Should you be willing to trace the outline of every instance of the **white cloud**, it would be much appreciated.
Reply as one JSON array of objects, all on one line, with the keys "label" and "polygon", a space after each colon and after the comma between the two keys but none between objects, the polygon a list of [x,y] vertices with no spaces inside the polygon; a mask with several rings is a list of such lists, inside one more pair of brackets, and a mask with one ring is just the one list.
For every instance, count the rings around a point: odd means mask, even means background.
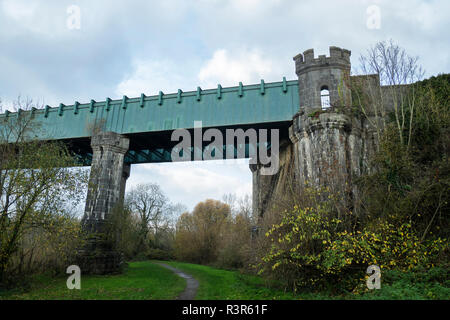
[{"label": "white cloud", "polygon": [[159,184],[173,202],[180,202],[188,206],[190,210],[199,202],[209,198],[221,200],[223,195],[229,193],[235,193],[239,196],[252,193],[252,183],[251,172],[248,166],[248,160],[239,160],[215,161],[180,162],[176,163],[132,165],[131,175],[127,183],[127,191],[137,185],[137,184],[155,182]]},{"label": "white cloud", "polygon": [[3,0],[2,4],[2,8],[7,15],[14,19],[19,21],[32,18],[35,13],[36,7],[36,2],[25,1],[21,0]]},{"label": "white cloud", "polygon": [[230,0],[229,3],[232,10],[239,12],[242,14],[252,15],[256,14],[260,14],[269,10],[281,4],[282,0]]},{"label": "white cloud", "polygon": [[[286,3],[286,0],[230,0],[226,1],[220,0],[200,0],[201,5],[194,8],[202,14],[207,15],[214,18],[214,17],[219,15],[221,16],[233,18],[237,20],[244,19],[252,19],[250,20],[259,19],[263,15],[267,14],[278,7],[284,2]],[[211,15],[214,11],[215,15]]]},{"label": "white cloud", "polygon": [[195,81],[189,81],[181,76],[178,66],[172,60],[149,60],[135,59],[132,63],[132,72],[126,75],[122,81],[116,86],[116,94],[119,95],[137,96],[143,93],[150,95],[156,95],[160,90],[166,93],[171,93],[175,92],[180,88],[186,90],[194,90],[195,86]]},{"label": "white cloud", "polygon": [[240,81],[248,84],[251,83],[257,83],[260,79],[272,76],[274,63],[269,59],[263,56],[259,50],[245,50],[247,49],[233,51],[232,53],[225,49],[219,49],[214,52],[212,58],[206,62],[199,72],[198,77],[201,83],[209,87],[213,87],[220,83],[221,85],[230,86],[236,85]]},{"label": "white cloud", "polygon": [[244,49],[230,51],[225,49],[219,49],[214,52],[209,60],[204,61],[196,78],[187,72],[186,66],[168,59],[160,60],[133,59],[132,64],[132,71],[124,76],[122,80],[117,86],[115,91],[117,95],[137,96],[143,93],[150,95],[156,95],[160,90],[166,93],[171,93],[176,92],[179,88],[185,91],[194,91],[197,85],[206,88],[215,88],[219,82],[222,86],[236,86],[240,80],[245,84],[257,83],[262,79],[281,79],[281,75],[274,71],[280,68],[274,68],[274,62],[269,58],[264,56],[259,50],[255,49],[250,50]]},{"label": "white cloud", "polygon": [[0,10],[5,16],[13,20],[15,24],[8,31],[8,35],[19,34],[24,31],[47,36],[61,35],[68,32],[65,22],[67,17],[66,8],[59,3],[57,6],[49,2],[45,2],[25,0],[3,0],[1,3]]}]

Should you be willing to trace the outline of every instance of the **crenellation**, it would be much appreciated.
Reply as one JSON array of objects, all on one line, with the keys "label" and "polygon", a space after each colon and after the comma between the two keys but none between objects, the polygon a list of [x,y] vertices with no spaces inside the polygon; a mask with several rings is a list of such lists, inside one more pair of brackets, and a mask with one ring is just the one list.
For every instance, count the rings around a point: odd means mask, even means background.
[{"label": "crenellation", "polygon": [[318,58],[315,58],[313,49],[309,49],[298,55],[293,58],[296,63],[296,71],[297,75],[306,72],[311,68],[316,68],[325,65],[337,67],[344,69],[350,68],[350,61],[351,51],[346,49],[342,49],[338,47],[332,46],[329,48],[330,54],[328,57],[325,55],[319,55]]},{"label": "crenellation", "polygon": [[346,49],[342,49],[342,58],[350,63],[350,61],[351,51]]},{"label": "crenellation", "polygon": [[302,52],[301,54],[300,52],[299,54],[293,57],[294,62],[295,61],[298,61],[300,63],[304,61],[303,56]]},{"label": "crenellation", "polygon": [[342,57],[342,49],[338,47],[334,46],[330,46],[329,49],[330,53],[330,57],[332,58],[336,57],[338,58]]},{"label": "crenellation", "polygon": [[303,52],[304,59],[304,63],[309,63],[313,61],[314,61],[314,49],[309,49]]}]

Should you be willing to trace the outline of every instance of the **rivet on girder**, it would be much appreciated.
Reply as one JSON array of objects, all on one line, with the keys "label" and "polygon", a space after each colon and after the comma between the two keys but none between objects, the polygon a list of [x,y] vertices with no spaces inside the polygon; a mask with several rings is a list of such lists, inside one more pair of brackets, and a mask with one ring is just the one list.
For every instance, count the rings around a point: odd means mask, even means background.
[{"label": "rivet on girder", "polygon": [[144,93],[141,93],[140,100],[140,107],[142,108],[144,107],[144,103],[145,95]]},{"label": "rivet on girder", "polygon": [[111,110],[110,109],[110,105],[111,99],[108,97],[107,97],[105,102],[106,110],[107,111]]},{"label": "rivet on girder", "polygon": [[90,104],[90,112],[93,113],[94,111],[94,104],[97,102],[95,100],[91,99]]},{"label": "rivet on girder", "polygon": [[63,115],[63,111],[65,106],[64,104],[60,103],[58,110],[58,115],[61,116]]},{"label": "rivet on girder", "polygon": [[180,89],[178,89],[177,96],[177,103],[181,103],[182,99],[181,101],[182,90]]},{"label": "rivet on girder", "polygon": [[286,93],[287,91],[287,86],[286,77],[283,77],[283,92]]},{"label": "rivet on girder", "polygon": [[265,93],[265,84],[263,79],[261,79],[260,91],[261,95],[264,95]]},{"label": "rivet on girder", "polygon": [[222,97],[222,87],[219,83],[217,89],[217,99],[221,99]]},{"label": "rivet on girder", "polygon": [[49,112],[50,106],[46,105],[45,108],[44,117],[47,118],[49,114]]},{"label": "rivet on girder", "polygon": [[161,91],[159,91],[158,102],[159,105],[162,105],[163,101],[163,97],[164,93]]},{"label": "rivet on girder", "polygon": [[77,101],[75,101],[74,106],[74,114],[78,114],[79,112],[79,104],[81,104]]},{"label": "rivet on girder", "polygon": [[239,86],[238,93],[239,97],[242,97],[243,95],[243,86],[242,82],[239,82]]},{"label": "rivet on girder", "polygon": [[200,101],[201,99],[201,91],[202,91],[201,87],[197,87],[197,92],[196,97],[197,101]]},{"label": "rivet on girder", "polygon": [[122,101],[122,109],[126,109],[127,107],[127,101],[128,97],[125,95],[124,94]]}]

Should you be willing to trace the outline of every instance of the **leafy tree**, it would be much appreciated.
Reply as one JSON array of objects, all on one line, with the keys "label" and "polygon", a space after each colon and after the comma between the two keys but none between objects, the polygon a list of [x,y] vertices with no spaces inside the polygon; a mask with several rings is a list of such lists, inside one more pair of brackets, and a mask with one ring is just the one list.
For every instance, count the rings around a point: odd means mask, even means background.
[{"label": "leafy tree", "polygon": [[[21,112],[16,116],[3,119],[0,128],[0,280],[5,281],[6,273],[12,269],[11,263],[14,255],[18,253],[25,238],[24,237],[43,230],[55,234],[61,234],[61,227],[67,227],[68,220],[61,220],[67,213],[70,207],[74,207],[83,198],[86,179],[85,171],[76,167],[74,158],[63,144],[55,142],[37,141],[32,139],[34,131],[42,129],[31,124],[34,114],[31,109],[35,106],[31,100],[23,101],[19,98],[16,104],[16,110]],[[67,261],[68,257],[61,256],[60,261]],[[65,239],[74,243],[76,238]],[[71,236],[79,235],[76,232],[71,232]],[[34,250],[30,250],[31,257]]]}]

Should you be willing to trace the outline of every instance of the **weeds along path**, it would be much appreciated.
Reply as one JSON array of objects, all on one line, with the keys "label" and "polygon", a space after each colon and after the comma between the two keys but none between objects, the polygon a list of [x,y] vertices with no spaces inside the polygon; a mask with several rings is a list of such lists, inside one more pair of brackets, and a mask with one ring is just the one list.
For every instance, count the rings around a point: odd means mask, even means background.
[{"label": "weeds along path", "polygon": [[199,282],[194,278],[190,275],[183,272],[178,269],[163,263],[158,262],[156,263],[163,267],[170,270],[179,276],[185,279],[187,283],[186,288],[177,298],[179,300],[194,300],[196,295],[199,284]]}]

